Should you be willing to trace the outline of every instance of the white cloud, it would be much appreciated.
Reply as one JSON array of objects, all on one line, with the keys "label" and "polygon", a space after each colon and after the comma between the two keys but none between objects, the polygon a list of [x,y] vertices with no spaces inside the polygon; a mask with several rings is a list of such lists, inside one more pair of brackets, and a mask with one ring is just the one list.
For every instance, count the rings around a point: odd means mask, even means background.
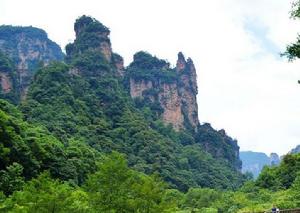
[{"label": "white cloud", "polygon": [[300,87],[296,82],[300,77],[299,62],[289,63],[278,57],[276,52],[271,52],[270,44],[283,52],[286,45],[295,39],[299,23],[289,19],[290,1],[282,0],[188,0],[184,1],[178,0],[151,1],[133,0],[124,1],[118,0],[102,1],[97,0],[73,1],[34,1],[0,0],[0,24],[29,25],[40,27],[46,30],[51,38],[63,46],[70,40],[74,39],[73,27],[74,19],[83,14],[92,15],[111,29],[111,37],[114,50],[124,56],[126,63],[130,62],[134,53],[139,50],[146,50],[175,64],[177,52],[182,51],[193,59],[197,68],[199,85],[199,109],[201,122],[209,122],[217,128],[224,128],[233,137],[237,138],[242,150],[250,149],[257,151],[284,153],[300,143],[300,133],[297,129],[300,125],[300,102],[298,98]]}]

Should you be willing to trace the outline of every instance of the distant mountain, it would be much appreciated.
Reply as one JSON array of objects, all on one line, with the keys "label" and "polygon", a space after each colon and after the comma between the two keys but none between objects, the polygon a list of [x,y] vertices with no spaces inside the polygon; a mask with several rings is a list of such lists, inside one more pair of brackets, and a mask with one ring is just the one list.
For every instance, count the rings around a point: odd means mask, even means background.
[{"label": "distant mountain", "polygon": [[242,151],[241,153],[240,151],[240,158],[242,161],[242,172],[244,173],[249,172],[253,174],[254,178],[257,178],[264,166],[268,165],[278,165],[280,162],[280,157],[275,153],[271,153],[270,156],[268,156],[264,153],[260,152],[246,151]]},{"label": "distant mountain", "polygon": [[300,145],[297,145],[296,147],[292,149],[289,153],[291,154],[295,154],[300,153]]},{"label": "distant mountain", "polygon": [[281,164],[280,163],[280,158],[278,154],[276,153],[271,153],[269,159],[270,157],[270,165],[273,166]]},{"label": "distant mountain", "polygon": [[254,178],[258,177],[259,174],[262,169],[265,165],[270,165],[270,159],[266,154],[261,152],[243,151],[244,152],[240,152],[240,158],[242,161],[242,171],[243,173],[250,172],[253,174]]},{"label": "distant mountain", "polygon": [[[242,173],[250,172],[253,174],[254,178],[258,177],[263,167],[267,165],[270,166],[275,166],[280,164],[281,160],[285,155],[280,156],[276,153],[271,153],[268,157],[265,153],[259,152],[247,151],[243,151],[241,152],[240,153],[240,158],[242,162]],[[297,145],[297,146],[287,153],[288,154],[296,154],[300,153],[300,145]]]}]

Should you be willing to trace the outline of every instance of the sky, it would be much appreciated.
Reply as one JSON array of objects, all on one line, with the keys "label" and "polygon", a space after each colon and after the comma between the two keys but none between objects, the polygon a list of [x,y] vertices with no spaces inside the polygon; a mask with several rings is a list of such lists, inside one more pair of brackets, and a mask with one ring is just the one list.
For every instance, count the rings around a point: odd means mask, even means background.
[{"label": "sky", "polygon": [[0,0],[0,24],[6,24],[24,26],[34,26],[44,29],[48,34],[49,38],[53,40],[63,48],[68,43],[73,41],[75,36],[73,26],[75,19],[84,14],[92,16],[110,28],[113,51],[123,55],[126,65],[130,63],[135,52],[142,50],[146,51],[175,65],[178,51],[182,51],[186,57],[192,57],[197,70],[199,117],[201,123],[210,123],[215,129],[225,129],[228,135],[238,140],[241,151],[250,150],[268,153],[275,152],[281,155],[286,153],[300,143],[300,86],[297,82],[300,77],[300,61],[289,62],[284,58],[280,57],[280,53],[284,52],[286,45],[294,41],[300,32],[299,21],[290,19],[291,0],[152,0],[86,0],[82,1],[42,0]]}]

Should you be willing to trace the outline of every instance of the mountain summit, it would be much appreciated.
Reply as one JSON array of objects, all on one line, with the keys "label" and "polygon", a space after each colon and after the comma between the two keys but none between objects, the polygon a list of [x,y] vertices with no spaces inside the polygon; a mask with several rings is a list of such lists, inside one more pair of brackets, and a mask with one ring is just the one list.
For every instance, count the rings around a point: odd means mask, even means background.
[{"label": "mountain summit", "polygon": [[[48,169],[52,177],[71,182],[79,185],[85,182],[88,175],[96,169],[94,165],[98,156],[105,156],[109,153],[116,152],[123,153],[128,161],[128,165],[133,169],[146,174],[157,174],[172,187],[186,192],[190,187],[213,187],[221,189],[234,189],[240,186],[245,177],[240,173],[241,165],[237,141],[228,136],[224,130],[217,131],[208,124],[200,124],[198,118],[196,69],[191,59],[185,59],[183,54],[179,53],[176,67],[171,67],[167,61],[156,57],[144,51],[140,51],[134,54],[134,59],[128,67],[124,67],[122,57],[113,51],[109,35],[110,29],[90,16],[81,16],[75,21],[74,28],[76,36],[74,42],[66,45],[66,55],[64,61],[47,61],[34,72],[34,78],[30,81],[27,94],[19,104],[23,115],[18,118],[42,131],[56,140],[41,140],[43,151],[38,152],[34,140],[39,140],[39,133],[34,137],[29,138],[27,148],[36,165],[34,171],[36,175]],[[30,167],[28,162],[17,159],[18,163],[27,171]],[[6,58],[3,62],[10,62],[16,65],[10,57],[9,52],[3,52]],[[48,49],[40,50],[39,55],[46,55]],[[22,136],[34,135],[23,130]],[[6,104],[1,104],[2,110],[7,110]],[[4,169],[11,164],[7,163],[0,168]],[[31,40],[37,41],[36,36],[32,35]],[[47,157],[41,153],[53,153]],[[26,173],[26,178],[31,178],[30,174]],[[8,68],[5,73],[12,73]]]},{"label": "mountain summit", "polygon": [[18,27],[6,25],[2,25],[0,28],[0,51],[8,57],[9,57],[14,66],[11,66],[11,72],[5,72],[5,70],[0,70],[1,79],[2,95],[4,97],[10,94],[13,94],[15,102],[19,102],[19,98],[25,98],[29,86],[37,69],[41,66],[44,66],[48,64],[52,61],[62,61],[64,57],[60,47],[54,42],[49,39],[46,32],[41,29],[33,27]]}]

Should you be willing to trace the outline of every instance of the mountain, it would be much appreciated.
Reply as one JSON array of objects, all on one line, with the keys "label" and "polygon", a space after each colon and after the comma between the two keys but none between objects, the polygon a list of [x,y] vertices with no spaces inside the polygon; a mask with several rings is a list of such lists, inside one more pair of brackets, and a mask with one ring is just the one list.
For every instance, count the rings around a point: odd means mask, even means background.
[{"label": "mountain", "polygon": [[247,172],[251,172],[255,178],[257,178],[263,167],[270,164],[270,160],[268,156],[265,153],[248,151],[242,151],[244,152],[240,152],[240,157],[242,161],[242,171],[243,173]]},{"label": "mountain", "polygon": [[257,178],[262,170],[264,166],[270,166],[279,165],[280,161],[280,160],[279,156],[275,153],[271,153],[268,157],[265,153],[259,152],[245,151],[241,151],[243,152],[240,152],[240,157],[242,161],[242,172],[244,173],[249,172],[253,174],[254,178]]},{"label": "mountain", "polygon": [[271,153],[269,159],[270,157],[270,165],[272,166],[281,164],[280,163],[280,158],[278,154],[276,153]]},{"label": "mountain", "polygon": [[291,154],[295,154],[300,153],[300,145],[297,145],[296,147],[292,149],[289,153]]},{"label": "mountain", "polygon": [[[14,101],[18,102],[20,98],[25,97],[30,83],[38,67],[49,64],[52,61],[63,61],[64,56],[60,47],[54,42],[48,39],[46,32],[41,29],[33,27],[18,27],[6,25],[2,25],[0,28],[0,52],[12,61],[14,65],[8,73],[7,69],[0,69],[2,94],[1,97],[5,97],[10,93],[14,93]],[[3,63],[3,58],[0,62]]]},{"label": "mountain", "polygon": [[[215,130],[209,123],[199,124],[198,113],[196,71],[191,58],[185,59],[183,53],[179,52],[176,67],[171,67],[168,62],[144,51],[137,52],[128,67],[124,67],[122,57],[113,51],[109,35],[111,30],[92,17],[82,16],[76,20],[74,27],[76,39],[66,46],[66,55],[64,60],[46,60],[26,71],[32,74],[27,86],[21,78],[17,60],[5,48],[0,55],[1,83],[2,90],[0,102],[0,212],[245,212],[265,212],[273,206],[275,201],[279,208],[296,208],[299,203],[300,179],[299,175],[300,163],[300,155],[286,155],[278,166],[265,167],[257,179],[245,182],[249,176],[241,173],[241,165],[238,142],[226,134],[225,130]],[[278,164],[278,155],[272,154],[270,158],[262,153],[241,153],[241,158],[250,165],[257,164],[259,169],[262,162],[272,164]],[[45,56],[50,53],[45,49],[38,50],[37,54]],[[34,41],[38,40],[38,35],[32,34],[29,40]],[[23,57],[28,58],[32,51],[28,51]],[[16,39],[16,47],[20,41]]]},{"label": "mountain", "polygon": [[[0,170],[8,170],[15,162],[26,171],[32,171],[23,175],[28,181],[48,169],[52,177],[78,185],[85,183],[87,176],[96,170],[95,162],[113,152],[122,153],[126,158],[130,168],[147,175],[157,174],[172,188],[187,192],[190,187],[206,187],[222,189],[234,189],[240,186],[246,178],[240,173],[241,165],[237,141],[228,136],[224,130],[217,131],[208,124],[201,125],[198,118],[196,71],[191,59],[186,60],[182,53],[178,53],[178,61],[176,67],[172,67],[164,60],[143,51],[135,53],[133,61],[128,67],[124,67],[122,57],[113,51],[109,35],[111,31],[100,22],[88,16],[82,16],[75,21],[74,28],[76,37],[73,43],[67,44],[65,60],[61,61],[62,55],[54,43],[46,39],[46,34],[38,30],[28,38],[25,36],[18,40],[14,30],[10,31],[15,42],[15,49],[3,48],[3,61],[7,62],[6,74],[19,77],[14,85],[20,89],[22,97],[17,109],[4,102],[2,110],[7,131],[12,128],[16,130],[9,142],[5,143],[1,153],[17,145],[23,147],[28,154],[25,158],[17,152],[9,152],[6,163],[1,166]],[[21,145],[14,138],[23,137]],[[20,115],[15,122],[14,113]],[[8,44],[9,37],[1,44]],[[37,65],[38,59],[42,62],[41,66]],[[25,44],[25,49],[17,49]],[[10,101],[8,97],[2,96],[6,100]],[[6,119],[11,117],[13,123]],[[17,32],[24,29],[19,27]],[[43,141],[44,134],[47,140]],[[40,48],[40,42],[44,48]],[[20,128],[17,124],[22,124]]]},{"label": "mountain", "polygon": [[[28,93],[28,98],[22,103],[22,109],[27,121],[44,125],[52,133],[58,138],[66,143],[71,139],[82,140],[100,152],[109,152],[113,150],[126,154],[130,166],[142,172],[149,174],[157,172],[168,182],[175,187],[185,190],[191,186],[224,187],[236,187],[243,178],[239,173],[240,165],[237,142],[226,135],[225,131],[217,131],[207,125],[199,125],[199,121],[195,117],[197,113],[195,73],[191,60],[185,61],[182,54],[179,54],[179,60],[182,65],[171,69],[167,62],[148,53],[142,52],[135,53],[134,61],[125,69],[122,65],[122,60],[121,56],[113,52],[109,36],[110,32],[108,28],[93,18],[83,16],[77,20],[74,26],[76,38],[74,42],[66,46],[66,64],[60,63],[53,64],[38,71]],[[182,117],[182,120],[173,119],[173,116]],[[148,89],[143,88],[146,84]],[[220,171],[226,169],[225,173]]]},{"label": "mountain", "polygon": [[131,97],[135,100],[140,107],[147,106],[152,106],[152,110],[167,124],[171,124],[175,130],[185,129],[189,128],[196,131],[199,125],[198,114],[198,108],[196,98],[197,93],[196,70],[191,59],[186,60],[181,52],[178,54],[178,58],[176,68],[170,68],[170,64],[165,61],[157,58],[145,52],[139,52],[134,55],[134,61],[129,66],[126,74],[129,79]]}]

